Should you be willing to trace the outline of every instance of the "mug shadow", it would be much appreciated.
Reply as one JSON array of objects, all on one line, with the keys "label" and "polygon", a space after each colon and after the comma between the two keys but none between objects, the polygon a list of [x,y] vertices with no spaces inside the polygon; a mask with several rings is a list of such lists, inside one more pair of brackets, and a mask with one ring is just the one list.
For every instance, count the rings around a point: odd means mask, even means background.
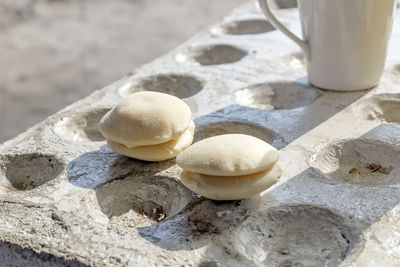
[{"label": "mug shadow", "polygon": [[[283,127],[287,127],[287,129],[293,129],[293,133],[289,134],[293,137],[286,140],[289,143],[310,131],[338,113],[345,109],[361,98],[375,88],[365,90],[344,92],[320,89],[309,84],[307,76],[294,81],[297,83],[313,88],[319,92],[320,96],[311,104],[307,106],[301,111],[294,115],[295,120],[292,121],[288,120],[290,124],[284,123]],[[288,110],[288,114],[289,116],[297,110]]]},{"label": "mug shadow", "polygon": [[[247,104],[244,103],[231,105],[196,119],[196,129],[195,136],[200,131],[202,132],[201,136],[209,137],[215,135],[212,130],[218,128],[217,134],[240,133],[254,135],[259,138],[268,142],[280,150],[296,139],[310,131],[349,106],[361,98],[371,90],[348,92],[342,92],[322,90],[316,88],[309,85],[306,78],[302,78],[292,82],[279,82],[263,83],[249,86],[242,89],[249,95],[252,89],[259,91],[264,88],[272,89],[272,93],[262,97],[256,94],[252,100],[247,94]],[[290,105],[283,104],[283,99],[292,98]],[[311,94],[313,101],[303,99],[304,93],[305,91],[308,99]],[[210,134],[204,133],[203,128],[212,128]],[[226,122],[238,123],[235,128],[230,125],[226,125]],[[280,103],[279,108],[274,107],[274,100]],[[255,126],[261,126],[259,131],[254,130]],[[267,107],[267,109],[257,108],[258,107]],[[295,103],[297,100],[297,95],[299,103]],[[211,123],[213,127],[207,126]],[[244,127],[246,123],[249,127]]]}]

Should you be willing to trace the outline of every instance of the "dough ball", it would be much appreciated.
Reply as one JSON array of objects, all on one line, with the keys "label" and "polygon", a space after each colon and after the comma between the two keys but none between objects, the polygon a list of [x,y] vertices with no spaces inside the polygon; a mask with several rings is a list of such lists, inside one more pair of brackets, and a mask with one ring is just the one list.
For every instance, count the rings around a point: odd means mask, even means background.
[{"label": "dough ball", "polygon": [[216,200],[236,200],[245,199],[262,192],[277,182],[281,175],[281,167],[276,163],[270,170],[263,171],[253,174],[238,176],[216,176],[194,173],[185,170],[181,174],[181,181],[185,186],[194,192],[205,197]]},{"label": "dough ball", "polygon": [[192,143],[194,133],[195,125],[192,120],[189,127],[178,139],[155,145],[148,145],[129,148],[124,145],[111,141],[107,140],[108,145],[117,153],[123,155],[133,158],[149,161],[160,161],[170,159],[175,157],[185,149]]},{"label": "dough ball", "polygon": [[252,174],[270,169],[279,159],[278,151],[273,147],[267,143],[255,137],[242,134],[226,134],[204,139],[194,144],[177,156],[177,164],[185,170],[194,173],[219,176],[236,176]]},{"label": "dough ball", "polygon": [[99,129],[103,136],[109,141],[123,145],[129,148],[146,145],[152,145],[164,143],[178,138],[187,130],[191,121],[191,111],[188,105],[180,99],[171,95],[155,92],[144,91],[132,94],[121,101],[118,106],[109,111],[102,119],[99,124]]}]

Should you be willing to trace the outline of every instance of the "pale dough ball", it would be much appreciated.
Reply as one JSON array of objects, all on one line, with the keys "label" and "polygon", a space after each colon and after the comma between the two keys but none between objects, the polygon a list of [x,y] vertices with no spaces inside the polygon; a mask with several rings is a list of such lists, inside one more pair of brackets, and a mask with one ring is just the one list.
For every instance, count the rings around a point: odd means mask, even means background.
[{"label": "pale dough ball", "polygon": [[281,167],[276,163],[271,169],[253,174],[238,176],[215,176],[207,175],[185,171],[181,172],[181,181],[185,186],[194,192],[205,197],[216,200],[236,200],[245,199],[262,192],[277,182],[281,175]]},{"label": "pale dough ball", "polygon": [[177,156],[177,164],[185,170],[195,173],[220,176],[235,176],[252,174],[270,169],[278,160],[279,156],[278,151],[273,147],[267,143],[255,137],[242,134],[226,134],[204,139],[194,144]]},{"label": "pale dough ball", "polygon": [[133,158],[148,161],[160,161],[170,159],[175,157],[185,149],[192,143],[194,133],[195,125],[192,120],[188,128],[178,139],[155,145],[148,145],[129,148],[124,145],[111,141],[107,140],[108,145],[116,152],[119,154]]},{"label": "pale dough ball", "polygon": [[186,131],[191,121],[191,111],[188,105],[180,99],[174,96],[162,93],[145,91],[132,94],[121,101],[118,106],[109,111],[102,119],[99,124],[99,129],[103,136],[109,141],[123,145],[129,148],[146,145],[153,145],[167,142],[176,139]]}]

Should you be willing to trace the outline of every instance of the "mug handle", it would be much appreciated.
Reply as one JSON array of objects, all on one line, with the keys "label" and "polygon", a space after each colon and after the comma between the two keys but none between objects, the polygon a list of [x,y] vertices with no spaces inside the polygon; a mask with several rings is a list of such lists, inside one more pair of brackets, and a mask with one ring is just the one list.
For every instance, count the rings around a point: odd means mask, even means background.
[{"label": "mug handle", "polygon": [[265,16],[267,17],[271,24],[279,30],[298,45],[301,47],[304,52],[307,59],[308,60],[312,59],[311,58],[310,49],[308,44],[303,40],[298,37],[286,28],[272,13],[268,5],[267,0],[258,0],[260,7],[262,10]]}]

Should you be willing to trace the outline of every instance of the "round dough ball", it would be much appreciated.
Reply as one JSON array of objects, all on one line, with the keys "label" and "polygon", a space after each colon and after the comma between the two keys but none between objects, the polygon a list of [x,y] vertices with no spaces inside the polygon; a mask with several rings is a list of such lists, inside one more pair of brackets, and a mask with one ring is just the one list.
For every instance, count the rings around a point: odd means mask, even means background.
[{"label": "round dough ball", "polygon": [[180,99],[171,95],[155,92],[144,91],[132,94],[121,101],[118,106],[109,111],[102,119],[99,124],[99,129],[102,134],[107,140],[124,145],[129,148],[146,145],[153,145],[167,142],[178,138],[188,127],[191,120],[191,111],[188,105]]},{"label": "round dough ball", "polygon": [[148,161],[160,161],[170,159],[175,157],[185,149],[192,143],[194,133],[195,125],[192,120],[189,127],[178,139],[167,142],[161,144],[141,146],[129,148],[121,144],[116,143],[112,141],[107,140],[108,145],[116,152],[119,154],[133,158]]},{"label": "round dough ball", "polygon": [[260,193],[268,188],[277,182],[281,175],[281,167],[276,163],[270,170],[259,172],[258,173],[240,176],[214,176],[195,173],[184,171],[181,174],[181,181],[185,186],[194,192],[205,197],[216,200],[236,200],[245,199]]},{"label": "round dough ball", "polygon": [[196,143],[177,156],[177,164],[183,169],[191,172],[209,175],[226,176],[235,176],[251,174],[267,170],[271,168],[279,159],[279,154],[277,150],[267,143],[255,137],[242,134],[226,134],[207,138]]}]

